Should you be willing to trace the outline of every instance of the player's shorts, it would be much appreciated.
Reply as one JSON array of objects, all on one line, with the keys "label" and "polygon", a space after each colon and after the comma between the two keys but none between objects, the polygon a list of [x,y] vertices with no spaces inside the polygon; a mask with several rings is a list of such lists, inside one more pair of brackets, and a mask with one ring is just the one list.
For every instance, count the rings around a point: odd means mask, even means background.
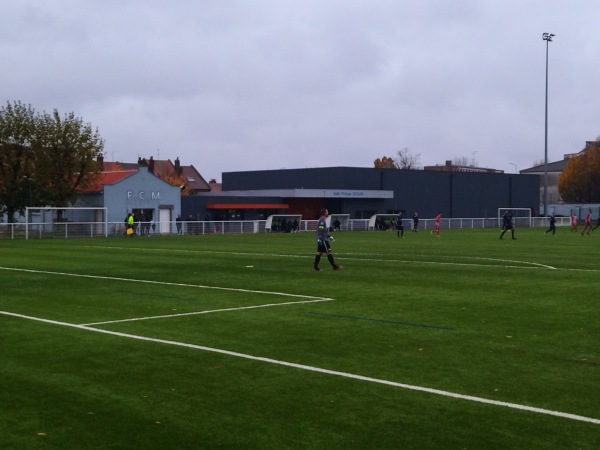
[{"label": "player's shorts", "polygon": [[318,240],[317,243],[317,252],[320,253],[328,253],[332,250],[331,249],[329,241],[322,240]]}]

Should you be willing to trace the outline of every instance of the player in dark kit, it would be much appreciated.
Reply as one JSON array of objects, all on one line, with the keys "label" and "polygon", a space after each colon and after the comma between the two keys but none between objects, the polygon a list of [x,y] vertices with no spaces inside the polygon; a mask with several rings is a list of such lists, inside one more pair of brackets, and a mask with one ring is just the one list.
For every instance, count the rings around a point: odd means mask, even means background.
[{"label": "player in dark kit", "polygon": [[313,270],[320,271],[319,264],[322,254],[326,254],[328,259],[334,270],[339,270],[343,269],[343,266],[335,264],[331,249],[330,242],[336,240],[331,236],[330,236],[326,221],[328,214],[328,210],[323,208],[320,212],[320,217],[317,224],[316,236],[317,238],[317,251],[313,266]]},{"label": "player in dark kit", "polygon": [[549,218],[549,229],[545,231],[546,235],[548,232],[552,232],[552,235],[555,235],[556,231],[556,219],[554,214],[552,214]]},{"label": "player in dark kit", "polygon": [[507,210],[503,216],[503,230],[500,236],[500,239],[502,239],[505,232],[509,230],[511,231],[512,239],[516,239],[514,235],[513,219],[512,212],[508,211]]},{"label": "player in dark kit", "polygon": [[404,229],[403,222],[403,213],[399,212],[396,218],[395,227],[396,227],[397,235],[398,238],[403,238]]}]

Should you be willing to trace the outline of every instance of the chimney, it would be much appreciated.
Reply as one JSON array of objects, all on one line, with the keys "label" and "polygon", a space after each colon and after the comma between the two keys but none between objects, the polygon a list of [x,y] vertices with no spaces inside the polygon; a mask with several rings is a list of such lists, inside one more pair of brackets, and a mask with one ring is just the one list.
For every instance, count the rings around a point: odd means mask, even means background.
[{"label": "chimney", "polygon": [[148,163],[148,171],[152,173],[154,173],[154,169],[155,165],[154,163],[155,163],[152,156],[150,156]]},{"label": "chimney", "polygon": [[179,158],[177,157],[174,163],[175,167],[175,170],[178,176],[180,176],[182,175],[182,171]]}]

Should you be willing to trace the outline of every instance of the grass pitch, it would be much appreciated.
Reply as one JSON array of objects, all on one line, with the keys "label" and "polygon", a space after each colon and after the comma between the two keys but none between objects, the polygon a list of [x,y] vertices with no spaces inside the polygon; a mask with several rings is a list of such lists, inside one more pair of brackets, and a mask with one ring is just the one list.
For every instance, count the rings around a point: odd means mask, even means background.
[{"label": "grass pitch", "polygon": [[493,229],[477,230],[443,230],[439,239],[428,232],[407,232],[402,240],[393,232],[340,232],[334,244],[336,263],[345,265],[343,271],[333,271],[324,257],[319,272],[311,271],[316,245],[313,233],[54,240],[0,241],[0,339],[3,347],[0,374],[0,449],[163,449],[167,448],[360,449],[591,449],[600,448],[600,375],[598,291],[600,235],[583,236],[559,228],[556,238],[538,229],[517,229],[515,241]]}]

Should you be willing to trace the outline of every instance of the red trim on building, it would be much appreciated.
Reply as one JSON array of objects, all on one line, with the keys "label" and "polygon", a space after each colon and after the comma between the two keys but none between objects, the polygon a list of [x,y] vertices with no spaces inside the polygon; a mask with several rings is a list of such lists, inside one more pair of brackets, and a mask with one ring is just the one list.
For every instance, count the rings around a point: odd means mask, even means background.
[{"label": "red trim on building", "polygon": [[217,204],[206,204],[206,209],[288,209],[290,205],[286,204],[261,204],[263,203],[255,204],[221,204],[215,203]]}]

